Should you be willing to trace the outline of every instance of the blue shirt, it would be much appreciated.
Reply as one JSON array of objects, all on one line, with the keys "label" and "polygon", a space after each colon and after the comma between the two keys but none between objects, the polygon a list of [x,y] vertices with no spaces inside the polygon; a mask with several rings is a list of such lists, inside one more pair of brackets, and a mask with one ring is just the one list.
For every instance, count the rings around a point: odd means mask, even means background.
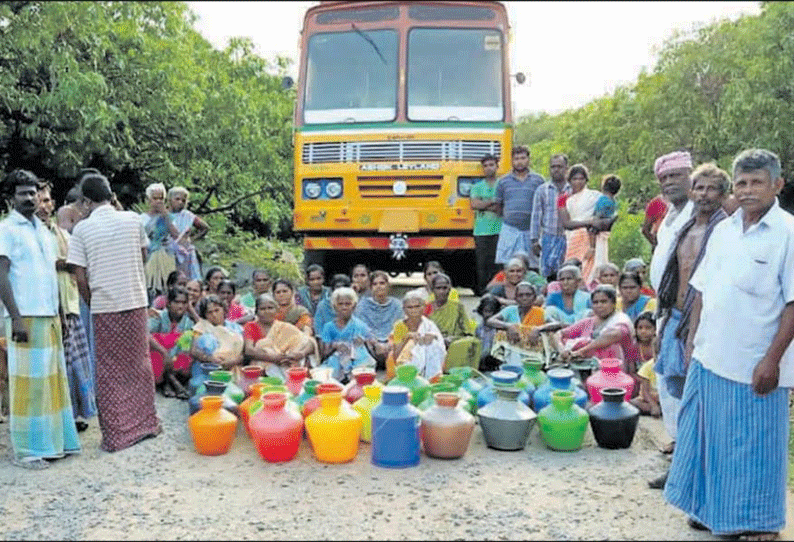
[{"label": "blue shirt", "polygon": [[342,330],[338,329],[335,320],[325,323],[322,330],[321,339],[326,344],[336,341],[352,342],[355,338],[365,339],[373,337],[372,331],[364,322],[354,315]]},{"label": "blue shirt", "polygon": [[512,171],[499,179],[496,188],[495,199],[502,207],[503,223],[523,231],[528,231],[531,225],[533,202],[535,191],[545,182],[542,176],[530,172],[523,181],[518,179]]},{"label": "blue shirt", "polygon": [[594,212],[594,216],[597,218],[612,218],[615,214],[617,210],[617,205],[616,201],[609,197],[602,194],[597,201]]},{"label": "blue shirt", "polygon": [[[58,315],[59,299],[57,276],[55,266],[57,250],[55,238],[46,226],[34,215],[32,221],[28,219],[14,209],[0,224],[0,256],[5,256],[10,260],[9,279],[15,302],[22,317],[50,317]],[[9,312],[4,307],[4,312],[7,316]]]},{"label": "blue shirt", "polygon": [[577,289],[574,295],[573,306],[573,310],[568,310],[565,306],[562,294],[561,292],[553,292],[546,297],[545,306],[553,306],[558,308],[564,313],[568,315],[574,315],[578,313],[582,313],[591,307],[590,295],[582,290]]}]

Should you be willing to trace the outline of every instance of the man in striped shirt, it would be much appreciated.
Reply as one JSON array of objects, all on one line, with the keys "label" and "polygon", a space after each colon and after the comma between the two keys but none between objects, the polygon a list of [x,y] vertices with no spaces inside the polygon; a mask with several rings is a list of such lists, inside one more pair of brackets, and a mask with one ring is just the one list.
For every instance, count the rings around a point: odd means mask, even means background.
[{"label": "man in striped shirt", "polygon": [[75,225],[69,248],[67,263],[73,267],[81,296],[90,307],[94,323],[96,358],[96,398],[100,428],[102,432],[102,449],[115,452],[161,432],[154,404],[154,378],[149,353],[147,309],[148,301],[145,287],[144,262],[149,241],[137,214],[126,211],[118,211],[111,205],[112,193],[107,179],[100,174],[89,173],[81,180],[81,191],[88,204],[89,216]]},{"label": "man in striped shirt", "polygon": [[557,207],[557,200],[560,194],[569,194],[571,190],[570,186],[565,179],[568,166],[568,157],[564,154],[554,154],[550,160],[550,180],[541,185],[536,191],[533,199],[530,229],[530,237],[534,254],[540,258],[540,274],[550,282],[556,280],[556,275],[563,262],[566,251],[566,240],[563,228],[559,218]]}]

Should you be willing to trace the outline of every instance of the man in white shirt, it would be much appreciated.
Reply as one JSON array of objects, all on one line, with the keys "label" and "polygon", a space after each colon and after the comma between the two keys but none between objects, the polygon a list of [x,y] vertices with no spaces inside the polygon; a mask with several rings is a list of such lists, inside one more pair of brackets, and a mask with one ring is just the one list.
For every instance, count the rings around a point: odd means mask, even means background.
[{"label": "man in white shirt", "polygon": [[679,415],[679,437],[665,491],[666,500],[688,514],[690,527],[710,530],[716,535],[740,535],[753,540],[772,540],[785,527],[789,396],[789,388],[794,386],[794,349],[788,348],[794,336],[794,217],[782,210],[776,200],[784,182],[780,174],[780,161],[774,153],[759,148],[741,152],[733,163],[734,193],[741,208],[715,227],[702,261],[689,282],[696,291],[685,357],[690,360]]}]

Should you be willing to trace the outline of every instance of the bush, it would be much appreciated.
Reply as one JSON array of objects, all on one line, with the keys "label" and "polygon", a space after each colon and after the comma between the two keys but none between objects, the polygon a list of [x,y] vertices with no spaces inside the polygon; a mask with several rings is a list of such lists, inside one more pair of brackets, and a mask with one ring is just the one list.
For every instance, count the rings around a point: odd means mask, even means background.
[{"label": "bush", "polygon": [[613,226],[609,240],[609,259],[622,269],[624,262],[631,258],[640,257],[648,264],[651,257],[651,246],[642,234],[641,229],[644,219],[644,213],[633,214],[628,212],[628,202],[619,200],[619,217]]}]

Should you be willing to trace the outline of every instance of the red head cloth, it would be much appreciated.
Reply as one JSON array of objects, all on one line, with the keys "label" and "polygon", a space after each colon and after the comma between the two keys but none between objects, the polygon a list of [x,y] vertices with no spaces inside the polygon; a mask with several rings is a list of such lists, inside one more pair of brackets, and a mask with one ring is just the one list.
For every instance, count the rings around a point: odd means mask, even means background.
[{"label": "red head cloth", "polygon": [[692,169],[693,166],[691,157],[689,152],[683,151],[677,151],[662,156],[656,159],[654,167],[654,172],[657,178],[660,178],[662,174],[673,169],[686,168]]}]

